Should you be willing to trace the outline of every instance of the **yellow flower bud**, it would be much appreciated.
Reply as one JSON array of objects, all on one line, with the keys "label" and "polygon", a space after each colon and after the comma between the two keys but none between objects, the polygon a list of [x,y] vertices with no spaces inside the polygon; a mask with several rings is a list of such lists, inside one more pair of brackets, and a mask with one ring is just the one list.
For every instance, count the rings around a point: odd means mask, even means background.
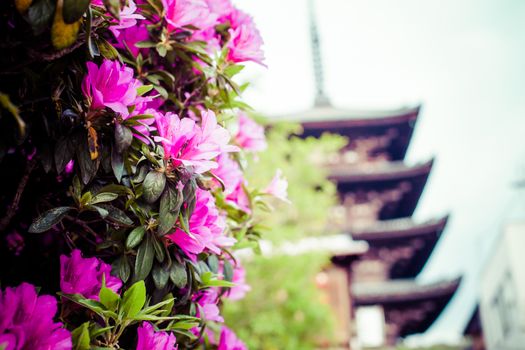
[{"label": "yellow flower bud", "polygon": [[57,49],[63,49],[68,47],[72,45],[76,40],[77,36],[80,26],[81,19],[71,24],[64,23],[62,12],[63,6],[63,1],[59,0],[57,4],[55,15],[51,30],[51,39],[53,46]]},{"label": "yellow flower bud", "polygon": [[15,0],[15,6],[17,10],[20,14],[24,14],[32,4],[32,0]]}]

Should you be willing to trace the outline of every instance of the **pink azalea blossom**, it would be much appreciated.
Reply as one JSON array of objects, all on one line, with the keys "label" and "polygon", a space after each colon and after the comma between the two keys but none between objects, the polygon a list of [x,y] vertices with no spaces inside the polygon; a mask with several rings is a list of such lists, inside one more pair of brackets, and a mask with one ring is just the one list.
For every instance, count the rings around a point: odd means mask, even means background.
[{"label": "pink azalea blossom", "polygon": [[264,58],[264,53],[262,50],[263,40],[251,16],[240,10],[235,9],[223,18],[220,18],[219,21],[228,21],[231,27],[229,30],[230,38],[227,44],[229,50],[228,52],[227,59],[231,62],[239,62],[252,61],[260,64],[264,66],[263,62]]},{"label": "pink azalea blossom", "polygon": [[142,23],[140,23],[131,27],[120,30],[116,38],[116,42],[115,47],[122,49],[127,47],[130,51],[134,57],[137,57],[141,49],[134,45],[141,41],[147,41],[149,38],[149,33],[143,20]]},{"label": "pink azalea blossom", "polygon": [[242,210],[247,213],[251,213],[251,205],[250,200],[246,192],[245,187],[247,186],[247,182],[245,180],[239,183],[233,192],[226,197],[226,200],[233,203]]},{"label": "pink azalea blossom", "polygon": [[62,323],[52,321],[57,311],[57,303],[54,297],[47,295],[38,296],[35,287],[27,283],[23,283],[19,286],[14,288],[7,288],[3,293],[0,289],[0,347],[11,350],[68,350],[72,349],[72,344],[70,332],[63,328]]},{"label": "pink azalea blossom", "polygon": [[71,174],[73,172],[74,168],[74,160],[70,160],[66,165],[64,169],[66,174]]},{"label": "pink azalea blossom", "polygon": [[[221,154],[217,159],[218,167],[211,172],[220,179],[224,185],[224,193],[226,201],[234,204],[242,210],[248,213],[251,212],[249,199],[244,188],[246,182],[243,177],[243,174],[238,163],[231,158],[228,154]],[[215,181],[215,186],[220,187],[219,181]]]},{"label": "pink azalea blossom", "polygon": [[[218,168],[212,170],[212,173],[221,180],[224,186],[224,193],[226,196],[234,192],[240,182],[241,183],[243,180],[243,174],[238,164],[235,160],[231,158],[229,154],[221,154],[217,159]],[[219,183],[220,182],[216,181],[216,186],[219,187]]]},{"label": "pink azalea blossom", "polygon": [[118,39],[120,35],[120,31],[127,28],[135,27],[138,19],[145,19],[141,14],[136,13],[137,7],[133,0],[128,0],[128,5],[123,8],[120,12],[119,16],[120,18],[119,22],[115,25],[110,25],[109,29],[114,35]]},{"label": "pink azalea blossom", "polygon": [[151,324],[147,322],[143,322],[139,328],[137,329],[138,339],[136,350],[170,350],[177,349],[176,343],[176,339],[173,333],[161,331],[156,332]]},{"label": "pink azalea blossom", "polygon": [[80,250],[76,249],[72,253],[70,258],[64,255],[60,255],[60,288],[63,293],[72,294],[78,293],[82,295],[86,298],[98,300],[98,295],[102,286],[102,280],[104,275],[105,279],[106,287],[116,292],[121,288],[122,284],[120,279],[111,275],[111,266],[96,258],[82,258]]},{"label": "pink azalea blossom", "polygon": [[197,189],[196,194],[196,203],[194,211],[189,220],[189,234],[180,229],[167,236],[172,242],[180,247],[191,259],[196,260],[196,255],[207,249],[219,255],[221,246],[231,246],[234,242],[233,238],[225,237],[224,233],[226,225],[224,218],[221,216],[215,205],[215,201],[212,195],[207,191]]},{"label": "pink azalea blossom", "polygon": [[126,118],[129,114],[128,107],[133,105],[137,98],[137,88],[142,85],[139,80],[133,77],[133,69],[121,64],[117,61],[112,61],[105,59],[99,68],[94,62],[87,62],[88,73],[84,78],[82,85],[82,91],[89,101],[91,109],[102,109],[107,107]]},{"label": "pink azalea blossom", "polygon": [[[206,0],[208,6],[211,13],[212,13],[219,18],[224,17],[230,14],[234,11],[234,7],[230,0]],[[218,20],[222,22],[220,19]]]},{"label": "pink azalea blossom", "polygon": [[271,195],[287,203],[291,203],[288,198],[287,192],[288,184],[287,180],[283,177],[281,169],[277,169],[274,177],[271,181],[269,185],[262,191],[265,193]]},{"label": "pink azalea blossom", "polygon": [[203,111],[201,125],[197,125],[195,121],[189,118],[180,119],[177,115],[169,112],[164,115],[158,114],[156,117],[156,126],[160,137],[155,137],[155,141],[162,143],[166,159],[171,159],[174,166],[184,165],[185,166],[191,166],[196,173],[203,173],[209,170],[217,167],[217,163],[213,159],[224,152],[231,152],[239,150],[234,146],[228,144],[231,137],[228,131],[218,124],[215,115],[212,111]]},{"label": "pink azalea blossom", "polygon": [[234,265],[232,282],[236,285],[232,287],[226,292],[226,297],[231,300],[239,300],[244,298],[247,292],[251,290],[251,288],[246,282],[246,272],[244,268],[238,260],[235,264],[232,260],[231,262],[233,266]]},{"label": "pink azalea blossom", "polygon": [[237,338],[236,334],[226,326],[222,326],[221,330],[219,342],[217,350],[247,350],[246,345],[241,340]]},{"label": "pink azalea blossom", "polygon": [[265,150],[267,146],[264,130],[264,127],[258,124],[252,119],[248,117],[245,113],[240,113],[239,120],[238,129],[234,137],[237,144],[242,148],[247,151],[254,152],[259,152]]},{"label": "pink azalea blossom", "polygon": [[197,312],[197,316],[207,321],[225,322],[223,318],[220,314],[220,310],[217,304],[218,302],[218,292],[214,289],[207,289],[197,293],[193,298],[193,301],[197,301],[200,307]]},{"label": "pink azalea blossom", "polygon": [[165,11],[165,18],[168,25],[167,27],[170,32],[185,26],[191,25],[198,28],[206,28],[212,25],[216,22],[216,16],[211,14],[207,3],[205,0],[161,0]]}]

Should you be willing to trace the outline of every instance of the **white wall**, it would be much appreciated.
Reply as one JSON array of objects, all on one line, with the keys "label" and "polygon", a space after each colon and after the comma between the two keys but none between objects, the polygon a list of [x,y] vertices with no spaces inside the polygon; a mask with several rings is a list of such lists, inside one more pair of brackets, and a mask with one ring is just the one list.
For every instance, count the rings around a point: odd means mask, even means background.
[{"label": "white wall", "polygon": [[508,224],[504,230],[491,258],[486,266],[482,277],[480,306],[481,316],[485,340],[488,350],[525,350],[525,223]]}]

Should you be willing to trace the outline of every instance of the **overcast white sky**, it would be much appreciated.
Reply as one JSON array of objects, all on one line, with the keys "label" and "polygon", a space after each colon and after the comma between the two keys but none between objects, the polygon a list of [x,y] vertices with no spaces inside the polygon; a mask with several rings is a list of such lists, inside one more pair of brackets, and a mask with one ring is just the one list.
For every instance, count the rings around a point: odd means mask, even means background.
[{"label": "overcast white sky", "polygon": [[[511,186],[525,171],[525,0],[317,0],[316,5],[324,65],[326,90],[334,105],[349,108],[394,108],[421,102],[423,107],[408,154],[408,162],[418,162],[436,156],[434,168],[416,213],[416,218],[424,219],[450,212],[451,218],[445,233],[420,278],[425,282],[465,274],[461,290],[445,313],[424,337],[412,337],[413,342],[449,341],[458,338],[470,314],[478,291],[478,277],[504,222],[509,218],[509,210],[516,207],[517,195]],[[245,97],[256,109],[269,115],[276,115],[304,110],[312,105],[314,92],[308,24],[307,0],[238,0],[237,5],[254,15],[266,43],[267,70],[252,66],[246,73],[254,83],[251,90]]]}]

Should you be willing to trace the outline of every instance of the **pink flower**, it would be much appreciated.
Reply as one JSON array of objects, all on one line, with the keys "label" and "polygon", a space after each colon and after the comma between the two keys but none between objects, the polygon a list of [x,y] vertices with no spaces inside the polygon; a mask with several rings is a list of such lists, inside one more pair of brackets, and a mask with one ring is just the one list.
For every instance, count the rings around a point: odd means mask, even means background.
[{"label": "pink flower", "polygon": [[214,24],[217,18],[211,14],[208,6],[205,0],[161,0],[165,11],[165,18],[168,24],[168,31],[173,31],[182,27],[191,25],[198,28],[206,28]]},{"label": "pink flower", "polygon": [[[221,154],[217,159],[218,167],[212,170],[213,174],[219,178],[223,182],[224,186],[224,194],[228,195],[234,192],[240,182],[241,183],[243,180],[243,174],[240,168],[238,163],[229,156],[229,154]],[[218,180],[215,185],[219,186]]]},{"label": "pink flower", "polygon": [[217,16],[218,18],[223,17],[228,15],[234,11],[234,9],[233,5],[230,0],[206,0],[207,4],[209,8],[210,12]]},{"label": "pink flower", "polygon": [[112,25],[108,28],[114,35],[118,39],[120,35],[120,30],[128,28],[135,27],[137,23],[137,20],[145,18],[141,14],[135,13],[137,9],[135,2],[132,0],[128,0],[128,5],[123,8],[120,12],[119,16],[120,20],[117,25]]},{"label": "pink flower", "polygon": [[235,140],[240,147],[247,151],[256,152],[262,151],[266,149],[267,145],[264,132],[264,127],[258,124],[252,119],[248,117],[245,113],[240,113],[239,118],[239,122],[238,129],[235,135]]},{"label": "pink flower", "polygon": [[265,193],[271,195],[287,203],[291,203],[288,198],[287,192],[288,184],[287,180],[283,177],[281,169],[277,169],[274,177],[271,181],[269,185],[262,191]]},{"label": "pink flower", "polygon": [[180,229],[167,236],[172,242],[180,247],[191,259],[196,260],[196,255],[207,249],[217,254],[220,253],[220,246],[230,246],[234,243],[234,239],[225,237],[224,232],[226,225],[224,218],[219,213],[215,205],[215,201],[212,195],[207,191],[197,189],[196,194],[196,203],[194,211],[189,220],[189,234]]},{"label": "pink flower", "polygon": [[160,331],[156,332],[151,324],[147,322],[143,322],[139,328],[137,329],[138,339],[136,350],[170,350],[177,349],[175,336],[171,333]]},{"label": "pink flower", "polygon": [[251,205],[250,200],[246,192],[245,187],[247,186],[247,182],[244,180],[243,182],[239,183],[233,192],[226,197],[226,200],[233,203],[242,210],[247,213],[251,213]]},{"label": "pink flower", "polygon": [[[224,193],[226,201],[234,204],[242,210],[248,213],[251,212],[249,199],[244,189],[246,182],[243,177],[243,174],[238,163],[231,158],[228,154],[221,154],[217,159],[218,167],[212,171],[214,175],[223,181],[224,187]],[[218,187],[220,186],[219,182],[215,180],[215,186]]]},{"label": "pink flower", "polygon": [[187,118],[180,119],[177,115],[169,112],[164,115],[158,114],[156,117],[156,124],[159,136],[154,138],[154,140],[163,144],[165,158],[172,160],[174,166],[184,165],[193,167],[196,173],[203,173],[218,166],[213,159],[223,152],[228,152],[237,151],[236,147],[228,144],[231,137],[228,131],[218,124],[215,115],[212,111],[203,111],[201,126],[198,126],[194,120]]},{"label": "pink flower", "polygon": [[207,321],[225,322],[223,318],[220,314],[220,310],[217,304],[218,302],[218,292],[214,289],[207,289],[197,293],[192,299],[197,302],[200,306],[197,312],[197,316]]},{"label": "pink flower", "polygon": [[264,58],[264,53],[261,48],[263,41],[259,31],[253,22],[253,18],[242,11],[236,9],[227,16],[231,26],[229,30],[230,38],[227,44],[229,50],[228,52],[227,59],[231,62],[239,62],[252,61],[260,64],[264,66],[263,62]]},{"label": "pink flower", "polygon": [[140,23],[131,27],[120,30],[116,36],[116,42],[115,47],[122,49],[127,47],[130,51],[134,57],[137,57],[141,49],[134,45],[141,41],[145,41],[149,39],[149,33],[144,23]]},{"label": "pink flower", "polygon": [[55,298],[48,295],[38,296],[34,286],[27,283],[23,283],[19,286],[14,288],[6,288],[5,292],[0,291],[0,347],[3,346],[7,349],[18,350],[68,350],[72,349],[72,344],[70,332],[63,328],[62,323],[52,321],[57,311],[57,303]]},{"label": "pink flower", "polygon": [[231,330],[224,325],[221,330],[219,342],[217,350],[247,350],[246,345],[241,340],[237,338],[236,334]]},{"label": "pink flower", "polygon": [[73,172],[74,168],[74,160],[70,160],[66,165],[64,169],[66,174],[71,174]]},{"label": "pink flower", "polygon": [[141,84],[138,79],[133,78],[133,69],[120,64],[120,62],[105,59],[99,68],[94,62],[87,62],[88,73],[84,78],[82,85],[82,91],[89,101],[91,109],[102,109],[107,107],[126,118],[129,114],[128,107],[135,103],[137,96],[137,89]]},{"label": "pink flower", "polygon": [[86,298],[98,300],[98,295],[102,286],[102,280],[104,275],[105,279],[106,287],[116,292],[121,288],[122,284],[120,279],[111,275],[111,266],[96,258],[82,258],[80,250],[76,249],[72,251],[71,258],[64,255],[60,255],[60,288],[63,293],[72,294],[81,294]]},{"label": "pink flower", "polygon": [[244,298],[247,292],[251,290],[251,288],[246,282],[246,272],[244,268],[238,260],[235,264],[232,260],[231,262],[234,266],[232,282],[236,285],[232,287],[226,292],[226,297],[231,300],[239,300]]}]

